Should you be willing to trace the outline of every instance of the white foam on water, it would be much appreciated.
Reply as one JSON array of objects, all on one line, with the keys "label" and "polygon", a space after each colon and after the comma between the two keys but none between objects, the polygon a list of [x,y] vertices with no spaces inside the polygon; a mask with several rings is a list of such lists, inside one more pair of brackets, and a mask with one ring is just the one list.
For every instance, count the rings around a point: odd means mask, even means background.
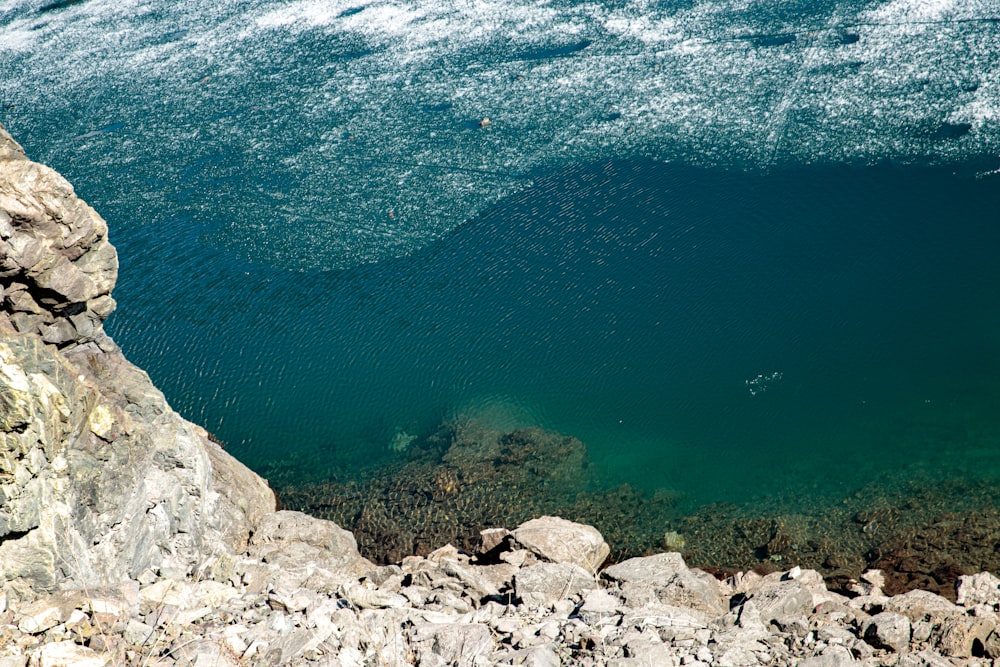
[{"label": "white foam on water", "polygon": [[[606,5],[552,0],[410,0],[290,0],[282,2],[92,0],[40,15],[26,2],[0,12],[0,49],[12,74],[0,82],[0,97],[17,104],[6,120],[20,136],[48,123],[49,156],[55,163],[79,161],[99,179],[115,172],[127,149],[149,175],[121,174],[136,181],[122,197],[155,198],[168,210],[178,190],[186,188],[184,210],[205,226],[207,238],[254,260],[306,270],[340,268],[411,253],[529,182],[528,173],[575,161],[640,156],[717,166],[764,167],[786,162],[956,161],[1000,151],[1000,55],[995,45],[994,1],[935,1],[839,2],[766,19],[755,1],[700,0],[678,8],[644,0]],[[944,122],[972,124],[973,130],[962,137],[935,138],[935,129]],[[97,132],[121,121],[122,131]],[[147,182],[167,183],[158,195]],[[492,120],[487,130],[476,125],[484,116]]]},{"label": "white foam on water", "polygon": [[958,3],[954,0],[892,0],[892,1],[867,13],[868,20],[879,23],[930,22],[956,18],[960,7],[968,10],[968,5],[977,3]]}]

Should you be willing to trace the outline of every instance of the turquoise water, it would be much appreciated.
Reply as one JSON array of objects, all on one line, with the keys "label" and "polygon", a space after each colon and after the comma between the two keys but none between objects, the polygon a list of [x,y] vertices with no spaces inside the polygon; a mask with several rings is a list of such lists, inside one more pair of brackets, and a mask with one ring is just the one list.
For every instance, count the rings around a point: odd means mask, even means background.
[{"label": "turquoise water", "polygon": [[419,2],[89,2],[12,2],[0,9],[0,119],[35,159],[57,167],[108,220],[123,263],[110,330],[131,360],[147,370],[177,410],[217,434],[248,465],[285,479],[310,479],[391,460],[390,444],[399,432],[425,436],[451,415],[471,413],[510,427],[537,423],[581,438],[607,481],[678,491],[696,503],[809,491],[832,497],[906,466],[992,478],[1000,471],[1000,262],[1000,157],[1000,56],[994,47],[999,7],[991,2],[736,3],[732,2],[477,3]]}]

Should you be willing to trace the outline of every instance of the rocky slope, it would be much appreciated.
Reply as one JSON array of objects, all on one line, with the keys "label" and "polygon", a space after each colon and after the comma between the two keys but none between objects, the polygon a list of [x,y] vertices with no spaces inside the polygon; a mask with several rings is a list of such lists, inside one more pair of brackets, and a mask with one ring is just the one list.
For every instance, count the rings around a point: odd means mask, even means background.
[{"label": "rocky slope", "polygon": [[[275,498],[265,482],[211,442],[204,431],[175,414],[144,373],[129,363],[101,327],[111,310],[118,261],[104,222],[56,172],[27,159],[21,147],[0,127],[0,500],[0,667],[79,665],[494,665],[764,665],[929,665],[990,663],[1000,655],[1000,580],[988,574],[959,578],[956,604],[934,593],[918,591],[893,597],[882,595],[883,577],[875,570],[850,585],[850,596],[829,591],[818,573],[797,568],[769,574],[742,573],[720,580],[686,565],[678,553],[657,554],[604,567],[611,548],[595,528],[548,516],[516,527],[486,530],[464,553],[449,545],[379,567],[359,555],[354,537],[335,524],[297,512],[275,511]],[[451,499],[455,481],[434,473],[439,494]],[[372,511],[372,530],[379,529],[380,513]]]}]

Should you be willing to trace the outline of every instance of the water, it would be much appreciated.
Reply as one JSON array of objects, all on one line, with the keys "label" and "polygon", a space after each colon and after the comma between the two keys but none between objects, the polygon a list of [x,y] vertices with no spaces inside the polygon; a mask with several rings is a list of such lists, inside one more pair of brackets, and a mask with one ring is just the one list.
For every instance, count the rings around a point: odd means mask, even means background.
[{"label": "water", "polygon": [[1000,338],[1000,224],[1000,55],[994,47],[1000,9],[995,2],[476,2],[152,2],[91,0],[53,3],[20,1],[0,7],[0,119],[35,159],[57,167],[109,221],[123,264],[109,331],[182,413],[220,436],[250,466],[285,479],[308,479],[392,461],[391,443],[401,433],[425,436],[450,414],[477,413],[508,426],[538,424],[580,437],[606,480],[677,491],[694,504],[801,492],[833,497],[902,467],[993,479],[1000,459],[997,406]]}]

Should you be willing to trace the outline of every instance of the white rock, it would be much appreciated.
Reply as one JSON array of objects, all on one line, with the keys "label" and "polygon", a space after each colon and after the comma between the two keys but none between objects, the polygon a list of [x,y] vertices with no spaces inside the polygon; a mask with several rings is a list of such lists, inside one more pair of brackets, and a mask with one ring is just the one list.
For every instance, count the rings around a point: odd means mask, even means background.
[{"label": "white rock", "polygon": [[111,656],[103,655],[91,649],[78,645],[71,641],[61,641],[43,645],[37,653],[37,663],[39,667],[105,667],[111,663]]},{"label": "white rock", "polygon": [[512,533],[513,538],[520,544],[544,559],[556,563],[572,563],[594,574],[610,554],[610,548],[595,527],[576,523],[557,517],[546,516],[525,522],[516,528]]},{"label": "white rock", "polygon": [[981,604],[987,604],[995,606],[1000,604],[1000,579],[989,572],[982,572],[969,576],[960,576],[957,585],[957,603],[968,608]]}]

